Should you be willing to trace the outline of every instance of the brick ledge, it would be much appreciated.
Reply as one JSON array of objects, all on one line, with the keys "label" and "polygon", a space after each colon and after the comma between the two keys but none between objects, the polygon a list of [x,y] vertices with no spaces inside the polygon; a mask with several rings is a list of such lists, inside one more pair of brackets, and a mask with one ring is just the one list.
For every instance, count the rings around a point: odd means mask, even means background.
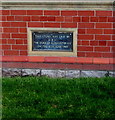
[{"label": "brick ledge", "polygon": [[76,63],[91,64],[115,64],[115,58],[95,58],[87,57],[89,58],[81,57],[52,57],[36,56],[2,56],[2,59],[0,61],[3,62],[31,62],[46,63]]}]

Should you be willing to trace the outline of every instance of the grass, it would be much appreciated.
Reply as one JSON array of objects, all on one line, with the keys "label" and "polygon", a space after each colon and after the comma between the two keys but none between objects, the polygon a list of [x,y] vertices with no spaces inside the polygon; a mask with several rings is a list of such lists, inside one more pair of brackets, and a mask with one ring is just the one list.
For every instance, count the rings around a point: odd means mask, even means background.
[{"label": "grass", "polygon": [[3,78],[2,82],[3,88],[3,119],[17,119],[22,118],[20,119],[37,118],[42,119],[49,118],[68,119],[73,118],[86,120],[86,119],[90,120],[101,119],[106,119],[111,120],[115,119],[114,110],[114,106],[115,84],[115,79],[107,77],[108,78],[86,78],[72,79],[58,78],[38,77],[17,77],[13,78]]}]

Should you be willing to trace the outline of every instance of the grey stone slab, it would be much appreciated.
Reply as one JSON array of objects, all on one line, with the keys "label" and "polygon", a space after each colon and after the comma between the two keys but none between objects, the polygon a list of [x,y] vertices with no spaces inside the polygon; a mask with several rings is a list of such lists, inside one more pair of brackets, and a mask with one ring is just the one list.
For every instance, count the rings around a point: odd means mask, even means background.
[{"label": "grey stone slab", "polygon": [[11,68],[6,68],[2,69],[2,76],[5,77],[20,76],[21,76],[21,69]]},{"label": "grey stone slab", "polygon": [[58,70],[57,73],[57,77],[64,78],[62,77],[66,77],[66,71],[64,70]]},{"label": "grey stone slab", "polygon": [[115,77],[115,71],[111,71],[110,73],[109,71],[109,76],[111,77]]},{"label": "grey stone slab", "polygon": [[56,77],[57,76],[57,72],[56,71],[58,70],[41,70],[41,76]]},{"label": "grey stone slab", "polygon": [[69,78],[79,78],[80,76],[80,70],[67,70],[66,73],[66,77]]},{"label": "grey stone slab", "polygon": [[101,77],[105,77],[105,76],[107,73],[107,71],[81,71],[81,77],[95,77],[100,78]]},{"label": "grey stone slab", "polygon": [[72,78],[87,77],[97,77],[97,78],[110,76],[111,77],[115,77],[115,71],[84,71],[84,70],[80,72],[80,70],[58,70],[60,69],[55,70],[51,70],[43,69],[42,70],[38,69],[24,69],[8,68],[4,68],[0,69],[1,71],[2,69],[2,76],[5,77],[21,76],[45,76],[52,77],[57,78],[55,77],[64,78],[62,77]]},{"label": "grey stone slab", "polygon": [[40,76],[41,74],[41,70],[40,69],[36,69],[35,72],[36,72],[36,76]]},{"label": "grey stone slab", "polygon": [[0,6],[2,6],[2,9],[18,10],[20,10],[18,9],[22,10],[20,9],[25,10],[23,9],[28,10],[28,9],[32,10],[34,9],[39,10],[37,9],[41,10],[39,9],[46,10],[113,10],[113,1],[107,1],[109,0],[105,1],[106,0],[102,1],[91,1],[93,0],[87,1],[88,0],[84,1],[79,0],[71,1],[72,0],[65,1],[59,0],[53,1],[55,0],[50,0],[50,3],[49,0],[42,1],[40,0],[41,1],[38,0],[34,1],[36,0],[28,1],[19,1],[21,2],[17,1],[17,3],[15,0],[13,1],[9,1],[11,2],[5,1],[3,0],[1,5]]},{"label": "grey stone slab", "polygon": [[22,69],[22,76],[36,76],[36,69]]}]

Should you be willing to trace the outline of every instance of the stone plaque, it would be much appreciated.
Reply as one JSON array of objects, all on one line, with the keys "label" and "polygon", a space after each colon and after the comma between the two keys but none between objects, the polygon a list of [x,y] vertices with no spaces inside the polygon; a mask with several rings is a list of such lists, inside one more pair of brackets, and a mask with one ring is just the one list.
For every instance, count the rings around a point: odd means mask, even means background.
[{"label": "stone plaque", "polygon": [[70,57],[74,56],[77,56],[77,28],[28,28],[28,55],[33,56],[72,56]]},{"label": "stone plaque", "polygon": [[73,50],[73,32],[64,32],[56,31],[58,32],[53,32],[49,31],[51,32],[41,31],[42,32],[36,31],[38,32],[32,32],[32,50],[35,51],[59,51],[72,52]]}]

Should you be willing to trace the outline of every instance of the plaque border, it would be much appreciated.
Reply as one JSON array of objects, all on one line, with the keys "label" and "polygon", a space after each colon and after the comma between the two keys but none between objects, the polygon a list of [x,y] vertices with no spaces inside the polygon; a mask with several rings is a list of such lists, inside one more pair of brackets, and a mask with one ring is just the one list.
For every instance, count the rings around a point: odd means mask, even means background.
[{"label": "plaque border", "polygon": [[[28,38],[28,55],[31,56],[70,56],[68,57],[72,56],[76,57],[77,55],[77,28],[28,28],[27,32],[28,36],[27,40]],[[32,32],[39,32],[37,31],[50,32],[48,31],[53,32],[73,32],[73,51],[72,52],[58,51],[33,51],[32,48]]]}]

